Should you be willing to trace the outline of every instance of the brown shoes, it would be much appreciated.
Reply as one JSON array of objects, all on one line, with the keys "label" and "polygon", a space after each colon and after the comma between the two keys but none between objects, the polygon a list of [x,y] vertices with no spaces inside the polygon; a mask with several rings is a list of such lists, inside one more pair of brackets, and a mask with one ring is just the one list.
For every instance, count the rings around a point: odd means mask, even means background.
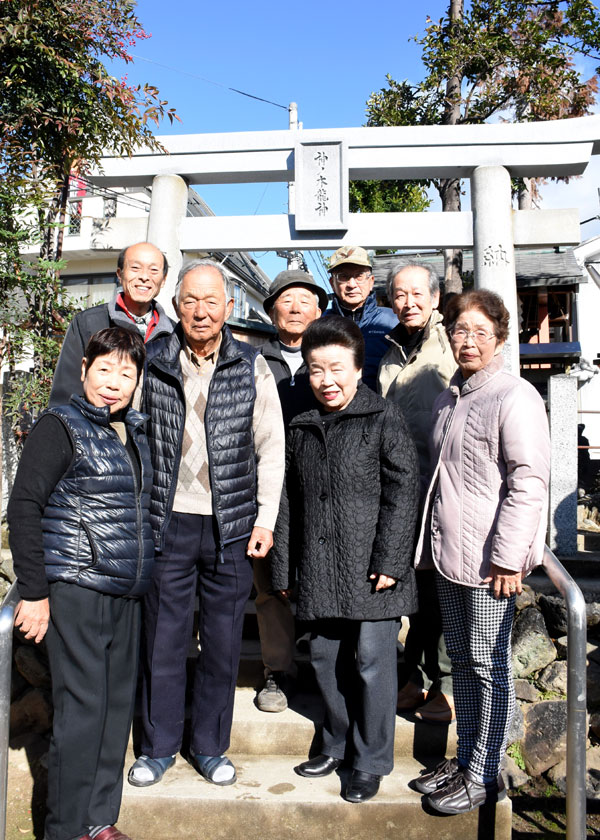
[{"label": "brown shoes", "polygon": [[452,697],[439,692],[427,692],[421,687],[409,681],[398,693],[397,711],[401,713],[415,711],[415,717],[420,720],[429,723],[445,725],[451,723],[455,718],[454,706]]},{"label": "brown shoes", "polygon": [[424,722],[428,723],[446,725],[452,722],[455,718],[455,711],[452,697],[447,696],[442,693],[437,693],[415,712],[415,717]]},{"label": "brown shoes", "polygon": [[[95,840],[131,840],[130,836],[125,835],[116,828],[116,826],[110,826],[102,831],[96,836]],[[91,840],[90,835],[86,834],[79,840]]]},{"label": "brown shoes", "polygon": [[398,693],[397,710],[400,712],[406,712],[411,711],[423,705],[426,701],[427,695],[423,688],[409,681]]}]

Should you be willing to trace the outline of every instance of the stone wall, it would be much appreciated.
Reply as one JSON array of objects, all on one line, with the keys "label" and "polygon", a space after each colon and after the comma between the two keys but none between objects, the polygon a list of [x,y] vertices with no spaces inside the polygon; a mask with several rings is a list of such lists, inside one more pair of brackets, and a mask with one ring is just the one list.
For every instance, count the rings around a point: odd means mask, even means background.
[{"label": "stone wall", "polygon": [[[512,787],[520,787],[532,777],[543,776],[560,790],[566,793],[567,651],[567,615],[564,600],[559,596],[535,593],[529,586],[524,586],[524,591],[517,599],[517,610],[513,630],[513,665],[517,703],[516,713],[512,723],[505,769]],[[600,605],[595,592],[585,593],[588,635],[587,652],[587,704],[589,715],[589,737],[587,755],[587,794],[589,798],[600,798]]]}]

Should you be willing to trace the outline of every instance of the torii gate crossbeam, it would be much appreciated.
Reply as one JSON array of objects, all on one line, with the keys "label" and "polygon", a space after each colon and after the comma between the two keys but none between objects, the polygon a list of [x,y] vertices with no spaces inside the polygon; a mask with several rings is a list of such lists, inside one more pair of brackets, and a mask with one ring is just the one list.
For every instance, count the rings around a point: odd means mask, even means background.
[{"label": "torii gate crossbeam", "polygon": [[[346,243],[378,248],[422,248],[473,247],[476,286],[494,289],[503,296],[516,330],[517,317],[514,248],[579,244],[579,216],[576,209],[553,211],[512,211],[510,177],[562,177],[583,174],[592,154],[600,154],[600,116],[537,123],[333,129],[162,136],[163,153],[142,148],[129,158],[103,157],[101,169],[90,176],[95,183],[113,186],[153,186],[147,237],[166,251],[176,270],[181,263],[181,250],[228,250],[334,249]],[[352,214],[348,212],[348,180],[449,178],[471,179],[471,212],[454,213]],[[241,216],[186,218],[187,188],[191,184],[270,182],[294,183],[295,202],[291,213],[277,216]],[[515,332],[506,344],[510,367],[518,371],[518,346]],[[100,247],[104,236],[118,239],[119,220],[112,220],[97,238]]]}]

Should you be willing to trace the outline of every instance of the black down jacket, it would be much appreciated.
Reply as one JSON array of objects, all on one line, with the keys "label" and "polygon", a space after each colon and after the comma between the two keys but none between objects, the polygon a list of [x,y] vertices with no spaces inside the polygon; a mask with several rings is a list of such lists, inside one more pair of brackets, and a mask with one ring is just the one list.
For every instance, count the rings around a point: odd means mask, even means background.
[{"label": "black down jacket", "polygon": [[74,453],[71,464],[52,492],[44,511],[42,521],[45,567],[48,580],[69,582],[107,594],[137,598],[148,590],[154,561],[154,548],[149,512],[152,471],[148,446],[143,428],[145,416],[129,408],[125,421],[139,457],[141,466],[141,487],[137,486],[136,473],[125,448],[111,426],[108,406],[96,407],[74,394],[69,405],[49,409],[65,426],[72,440]]},{"label": "black down jacket", "polygon": [[[236,340],[226,325],[222,329],[222,338],[215,370],[210,383],[204,419],[214,513],[219,531],[219,551],[222,561],[222,547],[250,535],[257,513],[256,488],[256,456],[253,437],[252,422],[256,393],[254,366],[258,351],[248,344]],[[171,515],[182,452],[186,412],[184,385],[179,357],[184,340],[180,323],[172,334],[148,346],[143,399],[143,409],[149,416],[147,432],[154,472],[150,512],[157,550],[162,551],[162,540]]]},{"label": "black down jacket", "polygon": [[[419,496],[418,479],[419,468],[414,443],[400,410],[361,384],[351,404],[325,425],[317,409],[299,415],[291,421],[286,454],[286,476],[272,554],[273,589],[288,589],[297,577],[299,585],[297,615],[302,620],[337,618],[360,620],[388,619],[415,612],[417,604],[414,572],[412,565],[414,533]],[[369,575],[383,573],[398,580],[394,587],[376,593]]]}]

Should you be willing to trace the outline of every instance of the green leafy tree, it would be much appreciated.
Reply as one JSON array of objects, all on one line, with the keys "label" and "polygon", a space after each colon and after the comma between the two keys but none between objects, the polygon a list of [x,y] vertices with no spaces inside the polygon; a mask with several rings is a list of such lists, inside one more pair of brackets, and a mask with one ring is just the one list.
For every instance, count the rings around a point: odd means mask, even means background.
[{"label": "green leafy tree", "polygon": [[[422,59],[426,73],[422,82],[415,86],[387,77],[387,87],[372,94],[367,103],[368,125],[406,125],[404,111],[408,102],[411,124],[434,125],[482,124],[493,118],[514,121],[543,120],[579,116],[589,113],[597,90],[597,72],[589,79],[583,79],[575,63],[582,56],[597,60],[600,55],[600,16],[591,0],[557,0],[526,2],[519,0],[474,0],[465,8],[464,0],[450,0],[446,13],[437,22],[428,18],[424,35],[415,39],[422,47]],[[459,178],[435,181],[445,211],[459,211],[461,207],[461,186]],[[462,259],[460,250],[445,253],[445,278],[447,291],[460,291]],[[516,186],[521,207],[530,206],[533,191],[530,182],[519,182]]]},{"label": "green leafy tree", "polygon": [[372,212],[376,213],[391,212],[420,212],[425,210],[430,206],[431,202],[422,184],[418,182],[386,181],[368,180],[366,181],[351,181],[349,187],[349,204],[351,212]]},{"label": "green leafy tree", "polygon": [[[351,212],[420,212],[425,210],[432,204],[426,190],[428,181],[387,181],[369,180],[365,181],[350,181],[349,206]],[[367,112],[368,120],[367,125],[411,125],[421,120],[421,111],[418,93],[412,86],[405,82],[397,85],[388,74],[387,80],[396,86],[396,100],[391,109],[382,109],[380,121],[371,122],[370,99]],[[373,93],[371,98],[379,96]]]},{"label": "green leafy tree", "polygon": [[[33,354],[33,376],[28,380],[27,405],[34,414],[46,404],[51,375],[60,347],[60,338],[74,309],[60,283],[62,247],[71,174],[85,175],[107,149],[117,155],[129,155],[140,145],[158,148],[152,129],[163,117],[178,118],[152,85],[130,86],[125,78],[118,79],[109,73],[104,63],[119,59],[131,63],[130,48],[140,39],[148,38],[135,14],[133,0],[2,0],[0,7],[0,203],[0,314],[2,321],[4,362],[14,366],[26,350]],[[24,250],[38,256],[23,259]]]}]

